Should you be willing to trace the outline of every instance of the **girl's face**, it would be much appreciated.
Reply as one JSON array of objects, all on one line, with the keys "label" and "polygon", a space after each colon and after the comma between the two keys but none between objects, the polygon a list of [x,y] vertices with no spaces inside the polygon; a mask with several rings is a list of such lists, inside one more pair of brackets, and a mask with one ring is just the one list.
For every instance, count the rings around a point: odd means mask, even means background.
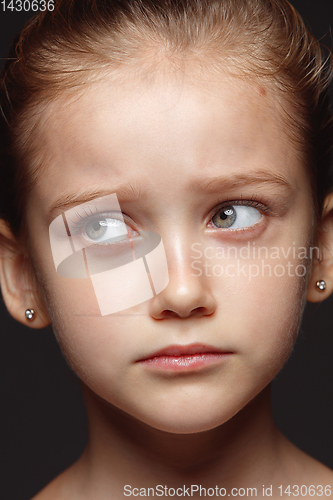
[{"label": "girl's face", "polygon": [[[286,361],[295,339],[304,302],[307,270],[313,218],[309,182],[302,162],[290,139],[273,91],[256,83],[246,83],[235,77],[208,75],[195,83],[189,78],[168,74],[153,79],[127,78],[96,83],[74,102],[58,101],[48,110],[42,136],[47,166],[35,185],[28,213],[32,258],[58,340],[68,361],[85,384],[103,399],[153,427],[170,432],[189,433],[211,429],[231,418],[268,384]],[[128,230],[137,238],[142,231],[153,231],[162,237],[169,271],[169,284],[163,291],[147,301],[114,314],[101,316],[90,279],[63,278],[55,271],[49,239],[49,225],[53,219],[74,206],[85,205],[86,220],[78,216],[80,237],[88,239],[93,222],[112,217],[104,203],[93,200],[116,192]]]}]

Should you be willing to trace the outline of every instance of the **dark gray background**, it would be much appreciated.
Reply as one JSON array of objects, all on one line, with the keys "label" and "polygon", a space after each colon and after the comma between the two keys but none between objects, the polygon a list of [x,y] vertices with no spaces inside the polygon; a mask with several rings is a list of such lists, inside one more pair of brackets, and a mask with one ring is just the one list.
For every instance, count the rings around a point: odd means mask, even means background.
[{"label": "dark gray background", "polygon": [[[16,322],[9,316],[1,300],[0,303],[0,498],[4,500],[27,500],[78,457],[84,447],[87,437],[87,425],[79,383],[63,359],[50,328],[35,331]],[[273,406],[276,422],[281,429],[295,444],[333,469],[333,301],[332,297],[321,304],[307,306],[301,331],[292,356],[273,384]],[[331,48],[332,44],[330,30],[333,25],[333,0],[294,0],[293,3],[311,27],[315,35]],[[9,12],[3,13],[0,2],[0,57],[4,58],[14,34],[20,30],[29,15]]]}]

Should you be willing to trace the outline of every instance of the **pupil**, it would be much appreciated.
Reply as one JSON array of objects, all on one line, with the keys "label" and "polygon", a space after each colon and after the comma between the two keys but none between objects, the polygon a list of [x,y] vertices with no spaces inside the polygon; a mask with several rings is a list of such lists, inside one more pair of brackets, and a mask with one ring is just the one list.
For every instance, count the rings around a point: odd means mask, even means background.
[{"label": "pupil", "polygon": [[227,219],[228,215],[224,212],[223,211],[220,215],[220,219],[224,220]]},{"label": "pupil", "polygon": [[93,223],[93,227],[94,231],[97,231],[95,232],[99,231],[100,227],[100,224],[98,220],[97,222],[95,222]]}]

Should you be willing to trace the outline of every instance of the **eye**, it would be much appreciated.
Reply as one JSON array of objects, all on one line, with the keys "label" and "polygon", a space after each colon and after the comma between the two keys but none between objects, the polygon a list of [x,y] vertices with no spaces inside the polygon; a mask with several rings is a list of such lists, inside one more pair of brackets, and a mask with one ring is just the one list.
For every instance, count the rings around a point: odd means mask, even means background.
[{"label": "eye", "polygon": [[257,209],[251,206],[239,205],[240,206],[231,205],[220,208],[216,214],[212,218],[212,222],[216,228],[226,229],[230,228],[235,229],[250,227],[256,223],[260,220],[262,216],[261,212]]},{"label": "eye", "polygon": [[114,240],[118,241],[127,238],[128,234],[127,227],[124,221],[118,219],[112,218],[105,218],[100,216],[90,220],[85,225],[83,229],[83,236],[87,239],[95,243],[103,243],[105,244],[110,243]]}]

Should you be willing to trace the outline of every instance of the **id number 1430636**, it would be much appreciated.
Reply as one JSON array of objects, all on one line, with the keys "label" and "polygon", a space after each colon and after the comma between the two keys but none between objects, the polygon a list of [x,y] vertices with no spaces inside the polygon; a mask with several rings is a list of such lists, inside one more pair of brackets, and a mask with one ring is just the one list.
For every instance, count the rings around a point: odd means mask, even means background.
[{"label": "id number 1430636", "polygon": [[20,11],[27,12],[49,11],[53,11],[55,7],[54,0],[12,0],[8,1],[4,0],[1,1],[2,11],[5,12],[5,11],[20,12]]},{"label": "id number 1430636", "polygon": [[318,486],[312,485],[309,486],[305,485],[293,485],[283,486],[278,486],[279,495],[280,497],[284,496],[291,497],[330,497],[332,494],[332,487],[329,485],[324,486],[322,485],[316,485]]}]

